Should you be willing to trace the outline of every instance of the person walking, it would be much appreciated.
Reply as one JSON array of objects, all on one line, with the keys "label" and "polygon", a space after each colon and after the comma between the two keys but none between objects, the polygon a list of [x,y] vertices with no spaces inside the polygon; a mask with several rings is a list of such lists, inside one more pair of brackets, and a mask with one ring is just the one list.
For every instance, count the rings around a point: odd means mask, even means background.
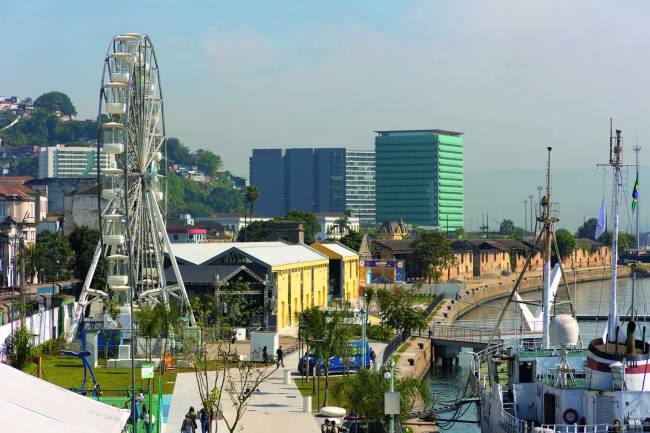
[{"label": "person walking", "polygon": [[181,428],[181,433],[195,433],[195,428],[192,420],[190,417],[189,413],[187,413],[182,423]]},{"label": "person walking", "polygon": [[262,356],[264,365],[266,366],[268,362],[269,357],[267,349],[267,346],[264,346],[262,350]]},{"label": "person walking", "polygon": [[276,367],[279,368],[280,366],[284,367],[283,357],[284,355],[282,348],[282,346],[279,346],[276,352],[276,356],[277,358],[276,363]]},{"label": "person walking", "polygon": [[207,433],[208,431],[209,419],[208,412],[204,409],[206,408],[202,408],[199,412],[199,420],[201,427],[202,433]]},{"label": "person walking", "polygon": [[377,369],[376,357],[376,354],[372,348],[371,347],[369,356],[372,363],[372,367],[374,371],[375,370]]},{"label": "person walking", "polygon": [[197,422],[196,424],[197,415],[193,406],[190,406],[188,413],[188,415],[192,422],[192,433],[195,433],[197,428]]}]

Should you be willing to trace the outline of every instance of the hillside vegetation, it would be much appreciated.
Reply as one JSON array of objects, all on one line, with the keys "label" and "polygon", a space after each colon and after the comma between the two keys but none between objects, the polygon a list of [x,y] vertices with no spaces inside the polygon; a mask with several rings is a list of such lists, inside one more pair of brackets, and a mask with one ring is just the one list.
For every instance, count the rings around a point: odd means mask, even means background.
[{"label": "hillside vegetation", "polygon": [[[177,138],[169,137],[166,142],[167,160],[169,167],[176,164],[188,167],[196,167],[212,179],[205,183],[198,183],[171,172],[167,174],[168,216],[174,217],[181,213],[189,213],[197,217],[222,212],[244,212],[244,202],[243,192],[232,188],[228,176],[228,171],[224,172],[221,157],[210,150],[200,149],[192,151]],[[34,109],[28,117],[20,119],[18,123],[0,132],[0,137],[4,149],[17,151],[25,147],[80,143],[95,146],[98,126],[96,120],[61,120],[61,115],[76,115],[76,109],[68,96],[60,92],[48,92],[34,100]],[[9,175],[37,175],[37,159],[30,152],[20,152],[5,163]],[[0,115],[0,129],[16,120],[16,114],[4,110]]]}]

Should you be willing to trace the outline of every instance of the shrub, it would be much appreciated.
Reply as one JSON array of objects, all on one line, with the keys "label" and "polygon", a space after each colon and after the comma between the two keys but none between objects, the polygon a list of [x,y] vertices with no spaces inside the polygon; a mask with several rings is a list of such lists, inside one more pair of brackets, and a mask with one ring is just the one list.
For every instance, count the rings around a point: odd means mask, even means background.
[{"label": "shrub", "polygon": [[49,340],[45,342],[36,348],[36,351],[41,355],[57,355],[61,354],[61,351],[64,347],[65,343],[63,337],[58,338]]},{"label": "shrub", "polygon": [[2,347],[2,353],[6,359],[8,364],[17,369],[22,370],[31,362],[31,357],[33,352],[32,339],[32,335],[26,327],[22,326],[15,330],[5,341]]}]

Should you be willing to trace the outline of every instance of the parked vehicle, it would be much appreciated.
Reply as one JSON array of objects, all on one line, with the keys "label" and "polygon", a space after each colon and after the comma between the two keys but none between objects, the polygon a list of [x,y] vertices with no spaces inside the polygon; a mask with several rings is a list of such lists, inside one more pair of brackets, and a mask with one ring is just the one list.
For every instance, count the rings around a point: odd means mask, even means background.
[{"label": "parked vehicle", "polygon": [[366,420],[357,416],[352,415],[345,418],[341,427],[340,432],[343,433],[386,433],[385,430],[380,422],[374,421],[367,422]]},{"label": "parked vehicle", "polygon": [[[365,358],[363,360],[362,351],[363,346],[361,340],[350,343],[348,356],[343,358],[337,356],[329,358],[328,365],[329,373],[334,374],[348,372],[354,372],[360,370],[365,363],[366,368],[370,368],[371,364],[370,355],[370,346],[366,341]],[[309,354],[302,357],[299,361],[298,369],[301,374],[305,374],[307,356],[309,356],[309,369],[311,373],[316,365],[318,367],[317,373],[324,374],[325,366],[323,359],[317,359],[315,348],[311,348]]]}]

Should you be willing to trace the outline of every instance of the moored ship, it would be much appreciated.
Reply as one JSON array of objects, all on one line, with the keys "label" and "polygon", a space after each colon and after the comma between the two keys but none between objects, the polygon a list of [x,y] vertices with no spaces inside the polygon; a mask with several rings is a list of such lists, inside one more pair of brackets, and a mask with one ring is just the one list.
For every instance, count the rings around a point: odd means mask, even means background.
[{"label": "moored ship", "polygon": [[627,323],[620,321],[617,309],[618,210],[622,187],[622,152],[621,133],[618,129],[615,136],[610,135],[610,153],[609,164],[613,170],[612,225],[612,249],[610,299],[607,327],[602,337],[583,343],[568,287],[566,293],[568,299],[561,303],[557,295],[563,270],[560,261],[551,269],[553,251],[559,257],[553,226],[558,220],[551,197],[550,147],[548,153],[546,192],[541,201],[537,220],[542,227],[535,239],[535,247],[543,252],[544,260],[544,277],[541,324],[537,323],[527,307],[532,302],[522,300],[515,286],[504,310],[510,305],[518,303],[530,329],[542,328],[542,340],[524,338],[520,335],[507,342],[494,341],[484,350],[473,355],[470,381],[480,398],[478,414],[480,428],[483,433],[570,432],[650,431],[650,349],[646,339],[646,328],[635,321],[635,306],[633,301]]}]

